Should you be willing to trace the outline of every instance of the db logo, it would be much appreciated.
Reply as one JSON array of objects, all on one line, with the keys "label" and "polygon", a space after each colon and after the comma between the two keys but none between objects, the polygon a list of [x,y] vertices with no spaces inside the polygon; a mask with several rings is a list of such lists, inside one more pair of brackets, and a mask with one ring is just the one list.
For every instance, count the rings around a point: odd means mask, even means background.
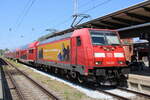
[{"label": "db logo", "polygon": [[113,57],[113,54],[111,53],[106,53],[106,56],[109,57]]},{"label": "db logo", "polygon": [[106,62],[106,64],[114,64],[114,62]]}]

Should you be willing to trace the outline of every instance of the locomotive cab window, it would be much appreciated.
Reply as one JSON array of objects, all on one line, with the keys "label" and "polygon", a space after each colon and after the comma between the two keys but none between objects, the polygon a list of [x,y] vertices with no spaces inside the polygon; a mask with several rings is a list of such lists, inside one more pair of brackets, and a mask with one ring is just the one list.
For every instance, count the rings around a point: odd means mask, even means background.
[{"label": "locomotive cab window", "polygon": [[81,46],[81,39],[79,35],[76,39],[76,42],[77,46]]},{"label": "locomotive cab window", "polygon": [[97,45],[120,45],[120,41],[118,36],[116,32],[108,31],[101,31],[91,30],[90,32],[91,34],[92,44]]}]

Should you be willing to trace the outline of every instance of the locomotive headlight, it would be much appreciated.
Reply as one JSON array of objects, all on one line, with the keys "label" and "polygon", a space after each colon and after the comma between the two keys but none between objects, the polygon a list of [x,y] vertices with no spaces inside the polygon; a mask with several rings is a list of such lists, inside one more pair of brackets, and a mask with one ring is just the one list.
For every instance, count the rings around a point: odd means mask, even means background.
[{"label": "locomotive headlight", "polygon": [[102,63],[102,61],[96,61],[95,64],[97,65],[101,65]]},{"label": "locomotive headlight", "polygon": [[119,64],[124,64],[124,62],[122,61],[118,61]]},{"label": "locomotive headlight", "polygon": [[122,53],[114,53],[114,57],[124,57],[124,54]]},{"label": "locomotive headlight", "polygon": [[94,56],[97,57],[105,57],[105,53],[95,53]]}]

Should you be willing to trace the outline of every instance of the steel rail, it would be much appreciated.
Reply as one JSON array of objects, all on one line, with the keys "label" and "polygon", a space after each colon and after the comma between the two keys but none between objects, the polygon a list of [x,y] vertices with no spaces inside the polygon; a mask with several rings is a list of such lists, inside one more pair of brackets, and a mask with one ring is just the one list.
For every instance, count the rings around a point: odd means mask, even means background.
[{"label": "steel rail", "polygon": [[[97,89],[98,92],[104,93],[119,99],[120,100],[130,100],[130,99],[119,95],[108,92],[100,89]],[[27,73],[23,72],[17,68],[12,64],[8,62],[10,65],[14,67],[28,78],[31,78],[27,75],[25,74]],[[55,100],[59,100],[58,97],[57,99],[53,99]],[[39,85],[37,82],[35,83],[38,85]],[[32,80],[34,81],[33,78]],[[46,91],[47,91],[47,90],[46,89]]]},{"label": "steel rail", "polygon": [[15,66],[9,62],[7,60],[6,62],[7,64],[13,67],[27,78],[30,80],[31,80],[31,82],[37,86],[45,93],[54,100],[61,100],[58,98],[50,92],[45,88],[42,86],[36,81],[30,77],[24,72],[20,70]]},{"label": "steel rail", "polygon": [[[6,73],[9,77],[14,87],[15,90],[16,88],[16,91],[21,100],[26,100],[21,91],[20,88],[13,77],[12,76],[10,71],[5,71],[4,69],[4,73]],[[3,64],[7,63],[2,59],[0,59]]]},{"label": "steel rail", "polygon": [[139,95],[149,98],[150,98],[150,95],[148,94],[146,94],[139,92],[127,89],[126,88],[118,87],[118,89],[122,90],[133,93]]},{"label": "steel rail", "polygon": [[106,91],[101,89],[97,89],[98,92],[101,92],[109,95],[119,99],[120,100],[130,100],[130,98],[127,98],[113,93],[109,92]]}]

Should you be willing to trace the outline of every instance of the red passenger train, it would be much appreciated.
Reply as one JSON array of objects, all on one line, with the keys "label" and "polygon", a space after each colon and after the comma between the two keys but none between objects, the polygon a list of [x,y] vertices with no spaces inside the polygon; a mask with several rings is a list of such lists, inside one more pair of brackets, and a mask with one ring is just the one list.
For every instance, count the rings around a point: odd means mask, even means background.
[{"label": "red passenger train", "polygon": [[[126,64],[125,54],[117,31],[114,30],[102,29],[82,28],[84,29],[77,29],[70,33],[60,34],[58,33],[53,35],[47,39],[43,41],[39,42],[35,42],[28,45],[28,46],[25,50],[15,51],[19,53],[19,57],[15,59],[34,64],[40,68],[43,67],[41,68],[65,75],[74,79],[78,79],[79,82],[90,81],[97,82],[101,84],[107,85],[111,85],[118,84],[123,81],[125,82],[127,78],[128,77],[126,77],[129,72],[129,68]],[[8,57],[8,54],[5,55]],[[24,55],[25,57],[21,56]]]}]

